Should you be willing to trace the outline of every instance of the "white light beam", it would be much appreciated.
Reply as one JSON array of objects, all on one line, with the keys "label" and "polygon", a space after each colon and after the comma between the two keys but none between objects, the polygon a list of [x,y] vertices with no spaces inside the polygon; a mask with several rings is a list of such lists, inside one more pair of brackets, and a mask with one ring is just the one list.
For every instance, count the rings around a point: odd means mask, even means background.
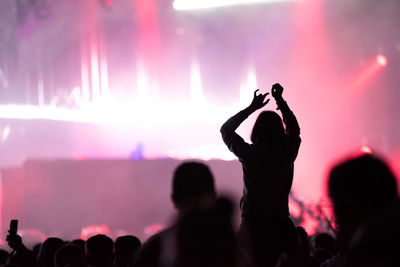
[{"label": "white light beam", "polygon": [[219,7],[227,6],[240,5],[245,5],[261,3],[286,2],[284,1],[299,1],[297,0],[174,0],[173,5],[174,9],[177,10],[203,9]]}]

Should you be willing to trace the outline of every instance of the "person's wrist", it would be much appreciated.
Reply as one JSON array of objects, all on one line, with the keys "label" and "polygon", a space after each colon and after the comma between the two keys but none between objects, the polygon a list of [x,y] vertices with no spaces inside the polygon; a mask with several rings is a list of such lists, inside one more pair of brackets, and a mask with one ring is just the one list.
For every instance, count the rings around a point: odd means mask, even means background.
[{"label": "person's wrist", "polygon": [[246,110],[250,113],[252,113],[257,110],[256,108],[251,105],[247,107]]}]

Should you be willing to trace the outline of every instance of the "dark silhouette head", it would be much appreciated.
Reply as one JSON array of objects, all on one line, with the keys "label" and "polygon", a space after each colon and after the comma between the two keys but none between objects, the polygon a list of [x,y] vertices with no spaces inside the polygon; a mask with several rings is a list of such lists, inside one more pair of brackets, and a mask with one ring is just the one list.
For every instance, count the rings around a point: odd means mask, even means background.
[{"label": "dark silhouette head", "polygon": [[260,143],[277,142],[279,143],[284,141],[285,135],[285,130],[282,121],[281,117],[275,112],[271,111],[262,111],[259,115],[253,127],[251,135],[251,140],[253,144]]},{"label": "dark silhouette head", "polygon": [[311,249],[313,253],[320,250],[325,250],[330,251],[332,255],[336,254],[335,245],[335,240],[333,236],[327,233],[317,233],[312,237],[311,242]]},{"label": "dark silhouette head", "polygon": [[91,266],[97,266],[104,267],[111,266],[113,262],[114,257],[113,256],[113,241],[108,237],[104,235],[99,234],[89,238],[86,243],[86,247],[85,247],[87,263]]},{"label": "dark silhouette head", "polygon": [[0,249],[0,265],[6,264],[7,259],[9,255],[9,254],[6,250],[2,249]]},{"label": "dark silhouette head", "polygon": [[59,239],[59,238],[52,237],[47,239],[46,239],[41,246],[39,250],[39,253],[37,257],[37,266],[42,267],[53,267],[54,265],[54,257],[57,250],[65,244],[63,240]]},{"label": "dark silhouette head", "polygon": [[180,212],[192,210],[203,206],[208,207],[206,206],[214,205],[216,196],[213,176],[208,166],[199,162],[185,162],[177,167],[174,173],[172,188],[172,199],[176,207]]},{"label": "dark silhouette head", "polygon": [[312,237],[311,242],[311,254],[314,259],[320,264],[331,258],[335,255],[336,255],[335,240],[333,236],[327,233],[317,233]]},{"label": "dark silhouette head", "polygon": [[121,236],[116,239],[115,244],[115,255],[116,257],[115,262],[116,267],[124,267],[129,266],[130,263],[135,252],[140,248],[141,244],[140,240],[135,236],[129,235],[125,235],[127,236]]},{"label": "dark silhouette head", "polygon": [[310,253],[311,245],[309,237],[306,231],[303,227],[299,226],[296,227],[296,228],[298,236],[298,240],[299,246],[306,255],[309,255]]},{"label": "dark silhouette head", "polygon": [[387,205],[384,212],[379,216],[360,227],[352,239],[350,248],[346,256],[344,267],[365,267],[382,266],[395,267],[400,266],[399,248],[400,232],[400,199],[397,198],[393,203]]},{"label": "dark silhouette head", "polygon": [[176,251],[177,255],[175,265],[173,266],[182,267],[188,266],[195,267],[199,266],[218,267],[231,267],[235,266],[236,245],[234,231],[232,225],[232,202],[228,199],[220,199],[215,206],[208,209],[200,209],[191,211],[180,218],[177,223],[176,242]]},{"label": "dark silhouette head", "polygon": [[32,250],[34,253],[36,257],[36,259],[39,253],[40,249],[40,248],[42,244],[43,243],[38,243],[34,245],[32,249]]},{"label": "dark silhouette head", "polygon": [[85,254],[85,247],[86,241],[81,239],[76,239],[72,241],[71,242],[71,243],[77,246],[81,249],[82,253]]},{"label": "dark silhouette head", "polygon": [[329,194],[332,201],[339,232],[338,239],[348,240],[352,234],[360,224],[379,214],[387,204],[396,199],[397,193],[397,189],[395,177],[384,162],[371,155],[365,155],[349,160],[333,168],[330,174],[329,181]]},{"label": "dark silhouette head", "polygon": [[55,255],[54,259],[55,267],[64,267],[69,264],[74,263],[72,262],[83,261],[84,259],[84,255],[80,248],[76,245],[75,245],[71,243],[65,245],[58,249]]}]

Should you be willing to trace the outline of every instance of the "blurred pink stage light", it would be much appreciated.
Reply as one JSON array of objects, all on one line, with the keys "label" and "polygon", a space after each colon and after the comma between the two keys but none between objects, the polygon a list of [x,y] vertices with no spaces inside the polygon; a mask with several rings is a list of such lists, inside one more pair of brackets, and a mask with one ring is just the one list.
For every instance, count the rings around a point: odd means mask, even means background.
[{"label": "blurred pink stage light", "polygon": [[379,65],[383,67],[385,67],[387,64],[387,60],[386,56],[382,55],[383,54],[379,54],[376,56],[376,60]]},{"label": "blurred pink stage light", "polygon": [[86,240],[91,237],[95,235],[101,234],[105,235],[109,235],[110,233],[109,226],[105,224],[101,224],[103,225],[91,225],[87,226],[81,230],[81,234],[80,237],[82,240]]},{"label": "blurred pink stage light", "polygon": [[355,77],[353,82],[352,83],[353,93],[352,91],[353,97],[357,97],[358,96],[363,92],[364,86],[368,82],[379,72],[383,70],[386,67],[387,63],[387,57],[381,54],[379,54],[374,57],[370,59],[370,60],[359,72]]},{"label": "blurred pink stage light", "polygon": [[175,10],[183,10],[202,9],[227,6],[252,4],[263,3],[281,2],[290,1],[300,1],[298,0],[176,0],[173,2],[173,6]]},{"label": "blurred pink stage light", "polygon": [[371,154],[373,153],[372,149],[368,146],[366,145],[364,145],[360,147],[360,152],[364,154]]}]

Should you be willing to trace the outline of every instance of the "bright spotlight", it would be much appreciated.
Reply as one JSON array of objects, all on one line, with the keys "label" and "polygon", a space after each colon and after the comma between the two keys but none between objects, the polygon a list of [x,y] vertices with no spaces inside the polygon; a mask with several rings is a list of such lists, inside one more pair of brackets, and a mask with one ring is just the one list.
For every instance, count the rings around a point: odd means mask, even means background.
[{"label": "bright spotlight", "polygon": [[173,5],[174,9],[179,10],[201,9],[211,8],[216,7],[228,6],[237,5],[252,4],[261,3],[274,2],[295,1],[293,0],[174,0]]},{"label": "bright spotlight", "polygon": [[360,147],[360,152],[364,154],[371,154],[373,153],[371,148],[369,147],[370,146],[364,145]]},{"label": "bright spotlight", "polygon": [[383,67],[385,67],[387,64],[387,60],[386,56],[382,55],[383,54],[379,54],[376,56],[376,60],[379,65]]}]

